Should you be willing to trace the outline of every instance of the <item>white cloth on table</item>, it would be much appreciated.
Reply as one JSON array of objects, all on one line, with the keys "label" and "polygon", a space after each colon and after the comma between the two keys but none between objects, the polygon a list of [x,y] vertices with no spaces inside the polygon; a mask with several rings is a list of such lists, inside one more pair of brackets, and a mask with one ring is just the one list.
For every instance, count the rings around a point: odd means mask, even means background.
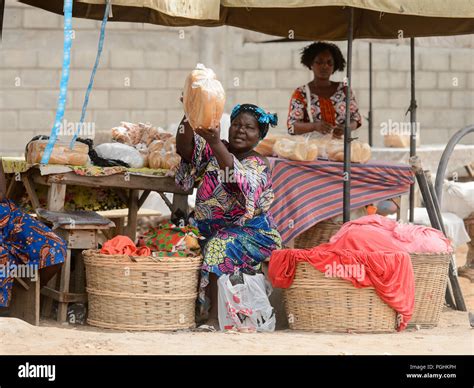
[{"label": "white cloth on table", "polygon": [[[457,144],[452,153],[449,160],[448,167],[446,170],[446,178],[451,177],[456,170],[462,169],[461,172],[463,172],[463,167],[473,162],[474,160],[474,145]],[[445,149],[446,145],[442,144],[438,145],[422,145],[417,148],[416,152],[421,161],[423,169],[430,170],[433,176],[435,176],[442,154]],[[398,148],[372,147],[372,151],[371,160],[388,161],[386,162],[409,163],[410,152],[409,148]]]}]

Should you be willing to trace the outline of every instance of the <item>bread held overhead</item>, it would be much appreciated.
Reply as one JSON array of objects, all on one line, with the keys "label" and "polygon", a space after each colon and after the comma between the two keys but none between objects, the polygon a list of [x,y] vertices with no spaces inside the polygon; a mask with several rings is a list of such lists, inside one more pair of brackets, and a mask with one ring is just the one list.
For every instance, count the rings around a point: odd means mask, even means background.
[{"label": "bread held overhead", "polygon": [[218,126],[224,110],[225,100],[225,93],[221,84],[216,78],[214,71],[199,63],[194,70],[188,76],[185,82],[183,94],[183,101],[185,114],[192,128],[209,128]]}]

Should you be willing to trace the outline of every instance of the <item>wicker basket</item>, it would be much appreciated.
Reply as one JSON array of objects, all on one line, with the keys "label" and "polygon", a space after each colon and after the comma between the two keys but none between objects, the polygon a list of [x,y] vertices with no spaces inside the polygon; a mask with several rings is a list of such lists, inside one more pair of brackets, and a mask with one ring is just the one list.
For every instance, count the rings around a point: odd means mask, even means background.
[{"label": "wicker basket", "polygon": [[470,239],[474,238],[474,213],[471,213],[468,217],[464,219],[464,222],[468,235],[472,238]]},{"label": "wicker basket", "polygon": [[444,301],[448,277],[448,272],[451,255],[447,253],[432,254],[428,253],[424,254],[420,253],[414,254],[410,254],[412,262],[415,280],[415,302],[414,313],[408,325],[410,328],[418,325],[423,328],[430,328],[434,327],[438,324]]},{"label": "wicker basket", "polygon": [[306,262],[298,262],[296,272],[292,286],[284,291],[284,297],[289,323],[291,329],[318,332],[345,332],[373,333],[392,332],[396,330],[396,312],[381,300],[373,288],[356,288],[348,281],[337,278],[329,278]]},{"label": "wicker basket", "polygon": [[88,250],[83,252],[86,269],[87,290],[89,305],[88,324],[99,327],[123,330],[175,330],[195,327],[195,304],[197,296],[199,272],[203,257],[176,258],[170,257],[160,259],[149,257],[134,257],[135,262],[131,260],[129,256],[117,255],[105,255],[93,250]]},{"label": "wicker basket", "polygon": [[318,223],[301,234],[295,238],[294,248],[312,248],[318,245],[329,242],[330,238],[337,233],[343,224],[343,222],[338,222],[329,220],[325,220]]}]

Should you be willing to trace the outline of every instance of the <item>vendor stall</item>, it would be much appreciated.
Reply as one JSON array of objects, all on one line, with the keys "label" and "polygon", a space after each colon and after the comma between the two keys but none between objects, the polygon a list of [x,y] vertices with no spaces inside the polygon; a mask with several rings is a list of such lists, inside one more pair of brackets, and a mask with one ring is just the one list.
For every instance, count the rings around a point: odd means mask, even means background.
[{"label": "vendor stall", "polygon": [[[174,178],[165,175],[166,171],[162,170],[142,169],[130,169],[119,167],[102,168],[98,167],[80,167],[56,165],[28,165],[23,161],[10,158],[4,158],[3,163],[6,174],[19,174],[21,180],[24,185],[34,209],[40,207],[40,202],[36,194],[38,185],[48,185],[47,210],[59,211],[64,209],[66,189],[67,186],[79,186],[93,188],[111,188],[125,190],[129,190],[128,197],[128,218],[127,235],[135,240],[137,223],[137,213],[151,191],[156,191],[164,197],[164,193],[173,193],[173,203],[166,199],[165,201],[172,212],[172,216],[184,217],[188,214],[187,195],[192,192],[185,192],[175,185]],[[140,197],[140,191],[144,191]]]},{"label": "vendor stall", "polygon": [[[343,166],[341,162],[319,160],[312,162],[300,162],[276,158],[270,158],[273,168],[273,177],[275,198],[271,207],[271,212],[278,226],[283,242],[287,243],[320,221],[342,214],[342,180]],[[371,162],[366,164],[353,164],[351,168],[353,181],[351,197],[351,209],[356,209],[381,200],[397,197],[408,193],[410,185],[414,180],[411,166],[393,163]]]}]

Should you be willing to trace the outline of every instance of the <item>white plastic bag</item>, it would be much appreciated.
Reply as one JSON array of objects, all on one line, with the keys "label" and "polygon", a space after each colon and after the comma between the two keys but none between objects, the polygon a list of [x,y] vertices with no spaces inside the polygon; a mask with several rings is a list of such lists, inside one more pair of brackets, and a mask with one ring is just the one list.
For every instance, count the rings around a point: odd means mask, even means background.
[{"label": "white plastic bag", "polygon": [[265,332],[270,332],[275,330],[276,320],[274,309],[270,304],[268,297],[272,291],[271,285],[265,279],[263,274],[250,275],[239,273],[231,275],[222,275],[218,280],[218,312],[220,328],[222,330],[234,328],[241,330]]},{"label": "white plastic bag", "polygon": [[474,182],[458,182],[445,180],[443,186],[443,193],[441,209],[442,212],[451,212],[463,219],[467,218],[474,210]]},{"label": "white plastic bag", "polygon": [[119,143],[105,143],[99,145],[95,147],[95,151],[96,151],[99,157],[106,159],[113,159],[120,160],[129,164],[133,168],[142,168],[144,165],[144,159],[138,150],[131,146],[125,144]]}]

